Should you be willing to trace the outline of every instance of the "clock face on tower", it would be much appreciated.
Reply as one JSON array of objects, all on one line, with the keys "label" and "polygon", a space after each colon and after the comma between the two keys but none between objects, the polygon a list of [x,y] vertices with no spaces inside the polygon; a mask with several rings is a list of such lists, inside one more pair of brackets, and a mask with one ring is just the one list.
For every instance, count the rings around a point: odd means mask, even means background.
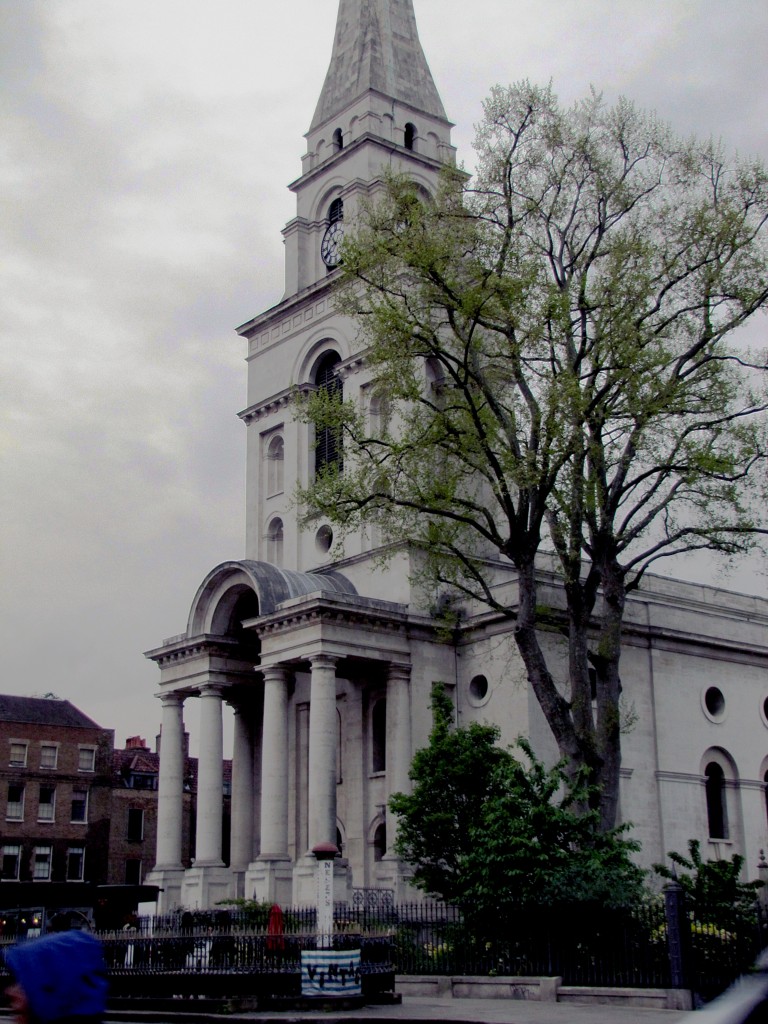
[{"label": "clock face on tower", "polygon": [[338,266],[340,262],[339,249],[340,244],[343,237],[343,224],[340,220],[336,220],[327,227],[324,233],[321,244],[321,256],[325,264],[332,269]]}]

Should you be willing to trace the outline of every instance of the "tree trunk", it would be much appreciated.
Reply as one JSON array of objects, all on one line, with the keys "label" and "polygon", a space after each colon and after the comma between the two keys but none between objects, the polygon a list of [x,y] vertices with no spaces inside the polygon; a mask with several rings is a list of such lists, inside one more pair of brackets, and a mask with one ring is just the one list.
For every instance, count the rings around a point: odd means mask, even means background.
[{"label": "tree trunk", "polygon": [[626,600],[624,575],[617,563],[612,561],[602,572],[603,597],[600,617],[601,621],[595,661],[597,673],[597,749],[601,762],[598,782],[600,787],[599,809],[602,830],[608,830],[616,825],[618,816],[621,757],[621,734],[620,703],[621,687],[619,671],[621,652],[622,626]]},{"label": "tree trunk", "polygon": [[[596,650],[590,651],[590,623],[588,614],[573,614],[575,604],[569,600],[569,701],[559,691],[548,669],[536,626],[537,583],[533,564],[518,566],[520,597],[515,637],[531,685],[566,764],[567,775],[574,780],[586,769],[589,781],[595,788],[595,795],[579,809],[598,808],[602,830],[609,830],[617,824],[621,757],[619,703],[620,690],[619,665],[621,650],[621,629],[625,600],[623,579],[620,569],[613,565],[608,572],[599,614],[599,630]],[[590,662],[595,668],[597,680],[597,718],[593,716],[589,672]]]},{"label": "tree trunk", "polygon": [[587,762],[574,728],[570,704],[558,690],[548,668],[540,643],[536,625],[537,583],[533,562],[518,567],[520,600],[515,634],[515,640],[527,671],[528,679],[555,739],[561,756],[566,759],[566,770],[570,779],[575,779]]}]

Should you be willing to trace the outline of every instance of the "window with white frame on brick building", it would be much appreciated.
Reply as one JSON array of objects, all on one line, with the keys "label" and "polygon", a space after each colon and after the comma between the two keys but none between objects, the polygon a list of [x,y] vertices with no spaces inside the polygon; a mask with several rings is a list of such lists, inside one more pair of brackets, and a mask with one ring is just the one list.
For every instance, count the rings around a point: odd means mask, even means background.
[{"label": "window with white frame on brick building", "polygon": [[40,749],[40,768],[54,770],[57,768],[58,758],[58,744],[54,744],[42,743]]},{"label": "window with white frame on brick building", "polygon": [[43,822],[53,822],[55,819],[55,802],[56,790],[55,786],[41,784],[39,793],[38,812],[38,821]]},{"label": "window with white frame on brick building", "polygon": [[5,845],[2,849],[2,880],[18,880],[20,875],[21,846],[17,845]]},{"label": "window with white frame on brick building", "polygon": [[24,804],[25,788],[23,784],[17,783],[9,783],[7,796],[6,819],[12,821],[23,821],[24,817]]},{"label": "window with white frame on brick building", "polygon": [[67,852],[66,871],[66,881],[82,881],[84,878],[84,868],[85,848],[82,846],[73,846],[68,848]]},{"label": "window with white frame on brick building", "polygon": [[27,761],[28,743],[24,741],[10,740],[10,749],[9,764],[14,767],[26,767]]},{"label": "window with white frame on brick building", "polygon": [[79,749],[78,766],[78,770],[84,772],[91,772],[95,771],[95,765],[96,747],[82,746]]},{"label": "window with white frame on brick building", "polygon": [[34,848],[33,869],[33,880],[39,881],[46,880],[50,880],[51,875],[52,849],[51,845],[39,845]]},{"label": "window with white frame on brick building", "polygon": [[88,796],[88,790],[84,789],[75,789],[72,794],[71,813],[70,821],[74,822],[83,823],[87,822]]}]

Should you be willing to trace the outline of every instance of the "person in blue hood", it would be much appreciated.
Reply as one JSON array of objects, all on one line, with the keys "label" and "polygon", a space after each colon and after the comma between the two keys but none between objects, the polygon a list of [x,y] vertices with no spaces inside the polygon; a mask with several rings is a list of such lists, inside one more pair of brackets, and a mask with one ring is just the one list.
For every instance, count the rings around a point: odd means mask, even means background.
[{"label": "person in blue hood", "polygon": [[81,930],[49,935],[13,946],[5,952],[5,962],[12,976],[12,983],[6,990],[12,1016],[17,1024],[101,1024],[106,1005],[108,985],[105,961],[101,944],[96,938]]}]

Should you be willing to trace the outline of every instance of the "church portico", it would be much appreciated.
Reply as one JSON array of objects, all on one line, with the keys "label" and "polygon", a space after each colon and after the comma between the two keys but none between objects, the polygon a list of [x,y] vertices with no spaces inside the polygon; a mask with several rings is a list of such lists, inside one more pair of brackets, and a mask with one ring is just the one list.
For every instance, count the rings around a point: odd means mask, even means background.
[{"label": "church portico", "polygon": [[[258,658],[258,651],[232,637],[201,636],[190,638],[182,635],[171,639],[162,649],[149,654],[161,667],[161,693],[162,716],[158,794],[158,838],[156,863],[147,880],[163,888],[162,909],[181,905],[192,907],[205,906],[233,894],[232,872],[223,859],[223,704],[225,699],[240,702],[245,691],[254,687],[254,663]],[[197,808],[194,841],[195,855],[191,866],[181,860],[184,793],[191,783],[184,776],[185,751],[184,706],[189,697],[200,700],[200,752],[197,777]],[[241,733],[240,759],[247,762],[240,767],[237,794],[233,801],[233,817],[239,820],[247,815],[253,800],[253,777],[246,778],[250,750],[246,754],[244,737]],[[241,850],[249,841],[235,827],[232,833]],[[250,721],[242,726],[250,737],[254,731]]]},{"label": "church portico", "polygon": [[[157,861],[150,879],[163,888],[162,907],[203,907],[238,896],[285,903],[313,901],[316,863],[311,851],[316,845],[331,843],[346,847],[335,865],[337,899],[351,899],[351,884],[365,885],[372,880],[369,827],[392,791],[407,784],[407,774],[394,767],[405,746],[410,747],[410,653],[405,610],[401,604],[359,597],[344,576],[291,572],[255,562],[225,563],[199,589],[189,617],[190,626],[222,629],[221,635],[177,636],[149,655],[161,668],[162,717]],[[195,848],[192,863],[181,864],[181,811],[184,788],[184,706],[189,697],[200,701],[200,754],[198,762]],[[234,711],[230,840],[228,864],[223,833],[223,707],[226,702]],[[389,777],[385,765],[386,749],[395,752]],[[385,864],[378,873],[389,880],[392,871]]]}]

